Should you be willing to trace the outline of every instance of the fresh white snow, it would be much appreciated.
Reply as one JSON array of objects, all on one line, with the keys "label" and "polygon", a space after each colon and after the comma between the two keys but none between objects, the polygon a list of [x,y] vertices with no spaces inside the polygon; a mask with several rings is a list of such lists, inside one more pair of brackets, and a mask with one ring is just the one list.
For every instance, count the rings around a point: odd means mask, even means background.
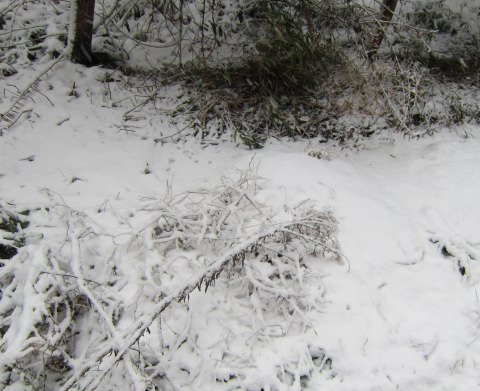
[{"label": "fresh white snow", "polygon": [[[480,386],[480,300],[476,291],[480,281],[480,127],[445,129],[434,136],[412,141],[395,134],[385,134],[365,141],[365,149],[354,151],[308,141],[271,140],[262,150],[253,151],[225,140],[218,145],[204,145],[197,140],[154,142],[156,138],[175,133],[179,129],[147,111],[134,132],[121,127],[124,108],[102,105],[102,84],[96,81],[102,71],[63,64],[55,74],[41,83],[51,83],[48,100],[37,94],[30,118],[20,122],[0,136],[0,202],[14,205],[15,210],[45,208],[31,214],[32,226],[27,231],[27,244],[11,262],[20,259],[32,268],[22,277],[31,291],[23,291],[22,313],[17,320],[27,326],[44,305],[34,293],[42,291],[34,280],[46,264],[46,248],[68,257],[57,261],[106,286],[111,255],[125,277],[115,299],[132,312],[115,324],[109,321],[110,307],[95,327],[109,330],[119,347],[133,324],[136,304],[139,316],[148,316],[160,290],[174,290],[208,263],[212,251],[163,249],[142,229],[161,215],[160,203],[200,189],[215,192],[219,185],[233,183],[242,172],[258,179],[248,190],[265,217],[258,217],[248,201],[235,214],[240,227],[243,210],[246,221],[265,225],[288,218],[305,199],[319,211],[330,213],[337,220],[336,235],[343,261],[311,256],[306,258],[308,276],[297,270],[300,285],[285,285],[287,289],[301,289],[306,306],[288,322],[270,304],[254,302],[263,296],[243,297],[245,277],[223,273],[208,293],[194,291],[187,300],[166,310],[162,323],[154,323],[143,340],[155,353],[166,347],[164,373],[170,379],[166,389],[191,390],[266,389],[341,390],[474,390]],[[31,330],[15,329],[15,337],[6,335],[7,352],[0,362],[23,344]],[[78,369],[91,352],[93,339],[76,341]],[[139,389],[146,389],[133,365],[125,364],[127,379]],[[96,390],[109,390],[123,383],[120,373],[106,378]],[[308,151],[328,149],[329,160],[310,157]],[[81,236],[86,220],[99,237]],[[79,288],[94,296],[99,292],[78,280]],[[79,98],[69,96],[73,78]],[[263,274],[258,264],[244,271]],[[19,383],[6,387],[10,390],[22,389]],[[219,257],[229,249],[216,248]],[[252,228],[246,227],[237,234],[249,233]],[[178,209],[179,213],[187,204],[177,203]]]}]

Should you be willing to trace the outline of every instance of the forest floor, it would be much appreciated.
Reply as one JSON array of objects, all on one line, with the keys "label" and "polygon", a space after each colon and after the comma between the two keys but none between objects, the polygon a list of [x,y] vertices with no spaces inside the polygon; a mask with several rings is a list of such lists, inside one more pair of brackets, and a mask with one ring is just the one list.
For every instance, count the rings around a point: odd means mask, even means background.
[{"label": "forest floor", "polygon": [[[142,119],[125,125],[123,107],[105,103],[105,82],[98,81],[102,71],[65,64],[43,83],[50,83],[46,97],[36,93],[32,112],[0,136],[0,203],[14,211],[30,210],[25,246],[6,265],[16,263],[37,270],[35,282],[50,265],[41,255],[50,251],[66,257],[64,271],[77,275],[78,289],[89,298],[93,313],[99,313],[105,293],[80,283],[92,280],[106,286],[113,269],[99,264],[113,262],[123,282],[111,287],[117,298],[105,299],[105,312],[122,307],[118,322],[98,321],[97,332],[112,327],[127,342],[132,323],[152,311],[156,291],[162,291],[161,299],[186,283],[181,277],[199,273],[214,260],[253,237],[308,208],[321,213],[333,228],[332,253],[302,252],[262,263],[255,252],[243,258],[242,268],[234,273],[222,272],[211,289],[191,292],[188,301],[171,304],[152,324],[137,346],[157,345],[158,360],[145,364],[152,355],[145,354],[137,372],[114,367],[96,390],[110,390],[126,382],[146,390],[154,384],[161,389],[194,390],[474,390],[480,386],[480,302],[478,291],[480,275],[480,127],[468,126],[440,130],[433,136],[411,141],[392,131],[370,137],[358,151],[312,140],[269,140],[262,150],[251,150],[230,140],[169,139],[164,137],[177,133],[183,124],[173,125],[168,115],[140,109],[135,114]],[[160,220],[165,207],[172,213],[193,210],[182,195],[201,208],[208,221],[213,203],[222,198],[225,208],[215,210],[224,216],[213,231],[206,221],[199,240],[183,248],[183,243],[159,250],[160,244],[143,234],[142,228]],[[37,293],[28,292],[26,277],[22,290],[16,289],[17,311],[9,319],[11,330],[2,333],[3,366],[21,361],[13,351],[23,351],[39,316],[27,303],[37,303]],[[96,354],[94,334],[76,341],[68,371],[49,378],[49,389],[60,389],[61,384],[80,372]],[[16,374],[6,390],[24,390],[31,380]],[[239,236],[222,246],[208,244],[226,233]],[[104,370],[99,363],[78,380],[80,384]],[[95,231],[96,235],[69,236],[75,229]],[[185,233],[195,221],[182,213]],[[158,280],[146,271],[161,267]],[[70,253],[79,267],[68,268]],[[85,251],[75,255],[75,239]],[[193,199],[192,194],[202,194],[202,200]],[[135,312],[129,298],[135,296]],[[293,269],[294,276],[282,273]],[[30,362],[43,359],[37,355]]]}]

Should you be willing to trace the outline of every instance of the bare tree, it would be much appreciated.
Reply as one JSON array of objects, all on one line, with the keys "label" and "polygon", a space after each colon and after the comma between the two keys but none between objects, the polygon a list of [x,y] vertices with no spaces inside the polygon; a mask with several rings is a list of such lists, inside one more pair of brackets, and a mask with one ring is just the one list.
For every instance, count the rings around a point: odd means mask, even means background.
[{"label": "bare tree", "polygon": [[92,48],[92,44],[93,24],[95,0],[71,0],[71,18],[69,32],[69,42],[68,57],[74,62],[89,65],[93,63]]},{"label": "bare tree", "polygon": [[368,53],[368,57],[371,58],[376,54],[385,37],[386,30],[393,17],[394,13],[398,0],[383,0],[382,2],[379,20],[377,29],[373,36]]}]

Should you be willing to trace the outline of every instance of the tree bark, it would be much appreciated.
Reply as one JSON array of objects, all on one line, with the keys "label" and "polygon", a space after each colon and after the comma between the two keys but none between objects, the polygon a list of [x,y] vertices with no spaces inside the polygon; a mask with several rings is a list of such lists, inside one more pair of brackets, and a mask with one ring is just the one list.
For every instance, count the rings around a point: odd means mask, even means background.
[{"label": "tree bark", "polygon": [[371,59],[377,52],[384,39],[387,28],[393,17],[394,13],[398,0],[383,0],[381,8],[380,16],[378,22],[378,27],[375,33],[371,42],[370,47],[367,53],[369,59]]},{"label": "tree bark", "polygon": [[69,43],[70,47],[69,54],[71,61],[87,65],[93,64],[92,47],[93,24],[95,0],[71,0],[71,8],[72,6],[69,38],[70,42]]}]

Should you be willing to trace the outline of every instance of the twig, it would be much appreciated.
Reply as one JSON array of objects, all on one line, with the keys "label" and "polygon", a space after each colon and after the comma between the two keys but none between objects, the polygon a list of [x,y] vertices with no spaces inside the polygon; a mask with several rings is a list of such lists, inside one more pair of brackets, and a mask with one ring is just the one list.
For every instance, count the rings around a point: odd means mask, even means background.
[{"label": "twig", "polygon": [[22,115],[29,113],[33,111],[33,109],[26,109],[21,112],[12,120],[8,120],[8,117],[11,117],[0,113],[0,120],[2,120],[9,121],[9,125],[6,128],[0,129],[0,136],[4,135],[3,134],[3,131],[6,130],[12,126],[19,120]]},{"label": "twig", "polygon": [[21,115],[32,110],[26,110],[17,115],[13,114],[14,120],[10,120],[9,118],[12,117],[12,113],[18,110],[20,101],[26,97],[28,93],[32,90],[42,77],[50,71],[60,62],[64,59],[66,53],[62,53],[55,61],[33,79],[21,92],[10,106],[4,113],[0,113],[0,123],[2,120],[8,123],[0,130],[0,136],[3,131],[8,129],[16,123]]},{"label": "twig", "polygon": [[386,91],[384,87],[381,88],[381,89],[384,96],[386,98],[387,104],[393,114],[401,126],[406,132],[407,134],[412,135],[413,133],[412,131],[401,117],[397,110],[394,106],[389,95]]},{"label": "twig", "polygon": [[[39,273],[39,275],[46,274],[54,276],[57,276],[71,278],[77,279],[81,277],[79,277],[71,274],[63,273],[56,273],[44,271],[43,271]],[[101,286],[101,284],[93,280],[82,277],[83,280],[90,283],[94,284],[97,286]]]}]

